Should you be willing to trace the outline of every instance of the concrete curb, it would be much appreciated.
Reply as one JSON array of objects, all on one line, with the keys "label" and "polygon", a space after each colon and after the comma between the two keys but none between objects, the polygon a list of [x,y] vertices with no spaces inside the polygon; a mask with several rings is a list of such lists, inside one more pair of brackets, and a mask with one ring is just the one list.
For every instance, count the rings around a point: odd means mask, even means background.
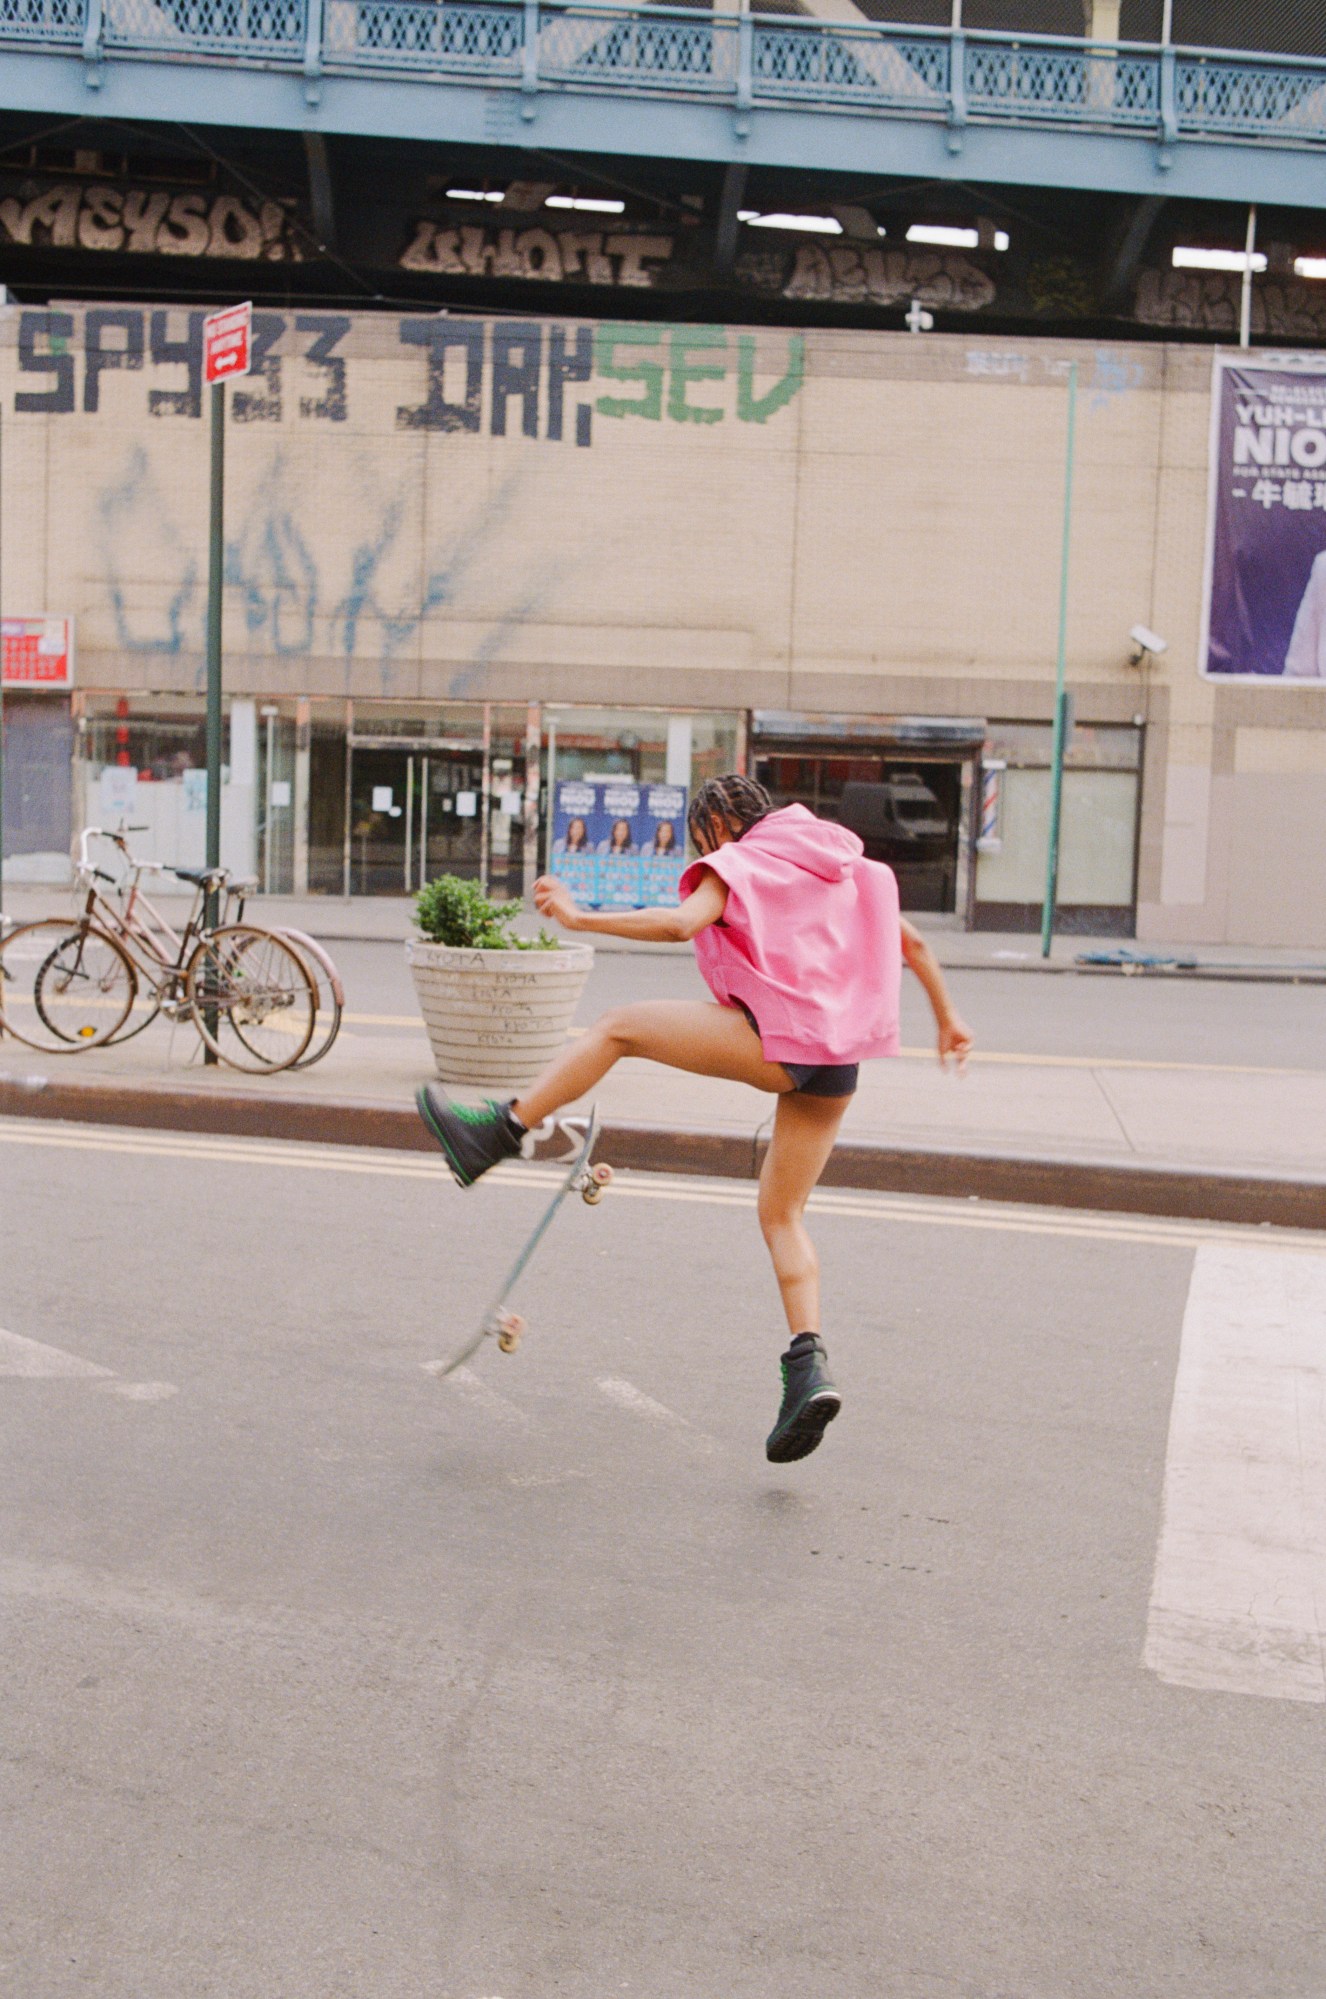
[{"label": "concrete curb", "polygon": [[[1220,1222],[1326,1230],[1326,1182],[1300,1177],[1214,1171],[1175,1164],[1128,1164],[1111,1160],[1073,1160],[900,1147],[846,1140],[836,1148],[822,1180],[825,1186]],[[437,1149],[411,1106],[363,1101],[338,1102],[273,1091],[91,1082],[0,1075],[0,1115],[225,1135],[432,1152]],[[614,1165],[648,1171],[750,1179],[758,1173],[766,1141],[709,1130],[609,1122],[603,1129],[597,1155]],[[550,1141],[538,1156],[556,1156],[562,1142]]]}]

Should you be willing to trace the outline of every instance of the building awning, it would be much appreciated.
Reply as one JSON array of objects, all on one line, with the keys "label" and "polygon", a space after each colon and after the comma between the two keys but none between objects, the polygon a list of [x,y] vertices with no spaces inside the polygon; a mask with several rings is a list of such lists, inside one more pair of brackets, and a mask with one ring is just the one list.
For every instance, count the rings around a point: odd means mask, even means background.
[{"label": "building awning", "polygon": [[755,710],[752,715],[752,740],[757,744],[803,745],[824,749],[856,745],[881,750],[896,750],[903,753],[927,753],[961,757],[979,753],[987,735],[985,719],[917,716],[866,716],[854,714],[820,714],[791,711]]}]

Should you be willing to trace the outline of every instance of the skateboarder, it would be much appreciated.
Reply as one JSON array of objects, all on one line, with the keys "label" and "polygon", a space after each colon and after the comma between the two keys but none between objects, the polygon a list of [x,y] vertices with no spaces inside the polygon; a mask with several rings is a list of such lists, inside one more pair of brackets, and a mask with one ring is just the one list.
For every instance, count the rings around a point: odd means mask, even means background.
[{"label": "skateboarder", "polygon": [[583,1096],[624,1056],[648,1058],[690,1072],[743,1082],[777,1096],[773,1136],[760,1178],[758,1212],[792,1337],[782,1360],[783,1397],[765,1452],[774,1463],[799,1459],[815,1449],[842,1399],[829,1377],[821,1331],[818,1257],[803,1220],[806,1203],[829,1158],[863,1060],[898,1053],[900,965],[904,960],[921,980],[936,1018],[940,1062],[964,1066],[973,1039],[952,1005],[940,968],[921,935],[900,916],[896,880],[888,866],[866,860],[857,835],[794,804],[777,810],[760,784],[733,774],[703,783],[689,808],[688,829],[699,856],[683,873],[676,907],[599,913],[581,910],[558,878],[540,877],[533,894],[539,911],[570,930],[657,941],[693,940],[700,969],[717,1003],[648,1001],[613,1009],[559,1055],[537,1081],[509,1103],[454,1104],[433,1084],[418,1091],[419,1110],[463,1187],[518,1150],[527,1131]]}]

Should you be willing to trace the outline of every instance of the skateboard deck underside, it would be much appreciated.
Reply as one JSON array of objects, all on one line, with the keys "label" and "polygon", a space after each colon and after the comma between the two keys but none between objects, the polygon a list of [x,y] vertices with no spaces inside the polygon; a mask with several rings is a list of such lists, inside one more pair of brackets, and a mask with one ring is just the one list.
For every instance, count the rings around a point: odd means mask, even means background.
[{"label": "skateboard deck underside", "polygon": [[[513,1351],[525,1326],[521,1318],[507,1308],[507,1301],[567,1196],[578,1191],[591,1206],[599,1200],[611,1174],[607,1167],[591,1168],[590,1159],[599,1131],[598,1108],[593,1108],[586,1122],[583,1139],[570,1159],[565,1176],[551,1196],[508,1271],[502,1285],[486,1309],[475,1331],[436,1373],[443,1380],[472,1357],[489,1337],[495,1337],[503,1351]],[[568,1121],[560,1128],[578,1133],[579,1119],[573,1125]]]}]

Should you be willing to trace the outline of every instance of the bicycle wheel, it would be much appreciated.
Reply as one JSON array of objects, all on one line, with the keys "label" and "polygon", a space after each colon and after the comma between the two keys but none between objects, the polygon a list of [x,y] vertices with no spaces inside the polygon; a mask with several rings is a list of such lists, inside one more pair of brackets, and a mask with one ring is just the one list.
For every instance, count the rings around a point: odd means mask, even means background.
[{"label": "bicycle wheel", "polygon": [[122,1027],[132,1010],[139,985],[132,962],[117,941],[104,931],[77,918],[54,917],[16,927],[0,943],[0,1031],[45,1053],[71,1053],[107,1044]]},{"label": "bicycle wheel", "polygon": [[303,958],[287,940],[255,926],[233,924],[214,931],[200,942],[186,970],[185,991],[201,1038],[227,1065],[252,1073],[270,1073],[296,1064],[309,1045],[317,1015],[317,983]]},{"label": "bicycle wheel", "polygon": [[313,1035],[305,1052],[293,1066],[305,1070],[324,1057],[336,1041],[342,1021],[344,997],[340,975],[328,951],[316,940],[300,930],[282,927],[278,934],[290,941],[304,958],[314,976],[318,997],[318,1013]]}]

